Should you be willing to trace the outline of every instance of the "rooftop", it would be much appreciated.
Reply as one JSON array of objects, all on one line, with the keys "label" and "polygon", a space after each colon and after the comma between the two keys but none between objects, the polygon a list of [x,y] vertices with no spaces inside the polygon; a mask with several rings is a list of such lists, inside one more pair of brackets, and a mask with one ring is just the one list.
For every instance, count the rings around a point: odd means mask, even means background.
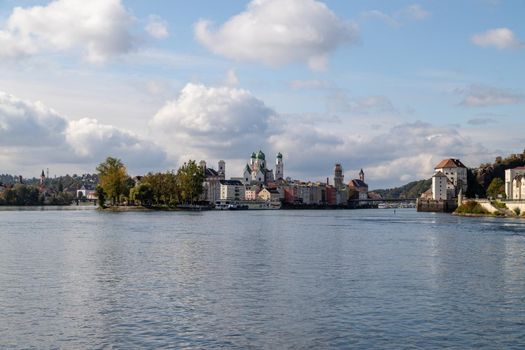
[{"label": "rooftop", "polygon": [[221,185],[239,186],[243,186],[242,182],[238,180],[221,180],[219,181]]},{"label": "rooftop", "polygon": [[449,158],[450,159],[445,159],[441,161],[436,165],[434,169],[449,168],[466,168],[466,167],[459,159]]}]

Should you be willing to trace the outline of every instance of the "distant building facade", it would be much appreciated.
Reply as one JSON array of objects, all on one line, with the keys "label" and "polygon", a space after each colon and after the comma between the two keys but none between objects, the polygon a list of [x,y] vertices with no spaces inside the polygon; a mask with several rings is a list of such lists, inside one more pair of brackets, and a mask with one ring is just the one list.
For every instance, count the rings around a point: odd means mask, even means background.
[{"label": "distant building facade", "polygon": [[203,188],[203,192],[201,196],[201,199],[210,203],[214,203],[220,199],[221,193],[220,181],[225,179],[225,163],[222,159],[218,163],[218,170],[211,168],[207,167],[206,162],[203,160],[198,163],[204,174]]},{"label": "distant building facade", "polygon": [[525,200],[525,166],[505,170],[505,190],[506,198],[510,200]]},{"label": "distant building facade", "polygon": [[278,153],[276,159],[276,170],[275,177],[273,170],[268,168],[265,155],[260,149],[257,153],[253,152],[249,162],[245,167],[243,173],[243,181],[245,185],[252,185],[256,184],[267,185],[276,181],[276,180],[284,180],[284,168],[283,157],[281,153]]},{"label": "distant building facade", "polygon": [[365,182],[365,175],[363,169],[361,169],[359,173],[359,179],[353,179],[348,183],[349,188],[355,190],[358,194],[358,199],[360,200],[364,200],[368,199],[368,186]]},{"label": "distant building facade", "polygon": [[220,180],[220,201],[241,201],[245,199],[245,186],[241,181],[237,180]]},{"label": "distant building facade", "polygon": [[466,192],[468,187],[467,178],[467,169],[465,165],[458,159],[452,158],[441,160],[435,167],[434,169],[434,173],[441,172],[450,180],[448,184],[448,189],[453,190],[454,194],[453,197],[456,197],[461,190],[464,194]]}]

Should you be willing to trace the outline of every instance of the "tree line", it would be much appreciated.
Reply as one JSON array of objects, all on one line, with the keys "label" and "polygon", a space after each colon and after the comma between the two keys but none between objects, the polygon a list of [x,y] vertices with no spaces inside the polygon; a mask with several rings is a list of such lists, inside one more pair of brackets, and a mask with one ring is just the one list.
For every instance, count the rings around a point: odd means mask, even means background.
[{"label": "tree line", "polygon": [[101,207],[123,205],[140,205],[146,207],[173,207],[183,204],[193,204],[198,202],[203,190],[204,173],[194,160],[190,160],[182,165],[176,172],[172,171],[153,173],[151,172],[134,180],[128,175],[126,166],[120,159],[109,157],[96,168],[98,174],[99,184],[95,190]]},{"label": "tree line", "polygon": [[17,184],[5,186],[1,184],[0,185],[3,189],[0,193],[0,205],[23,206],[48,205],[70,205],[74,198],[68,193],[61,191],[57,191],[41,192],[39,188],[35,186],[26,184],[17,183]]}]

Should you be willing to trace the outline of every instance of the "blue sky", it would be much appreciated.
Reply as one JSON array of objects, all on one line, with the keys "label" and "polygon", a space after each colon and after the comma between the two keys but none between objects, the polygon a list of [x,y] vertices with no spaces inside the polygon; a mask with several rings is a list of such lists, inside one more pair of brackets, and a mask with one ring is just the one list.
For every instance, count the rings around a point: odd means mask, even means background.
[{"label": "blue sky", "polygon": [[443,157],[459,157],[472,168],[499,155],[522,152],[525,147],[524,119],[525,3],[521,1],[316,1],[312,0],[204,1],[132,1],[105,0],[5,1],[0,1],[0,171],[31,176],[48,167],[53,174],[89,172],[108,155],[121,157],[132,173],[175,168],[187,158],[204,159],[214,165],[220,158],[227,161],[227,176],[239,176],[252,150],[263,149],[270,158],[279,150],[285,155],[285,174],[295,178],[319,180],[331,176],[334,162],[342,162],[347,179],[354,178],[362,167],[372,188],[393,186],[430,176],[434,165]]}]

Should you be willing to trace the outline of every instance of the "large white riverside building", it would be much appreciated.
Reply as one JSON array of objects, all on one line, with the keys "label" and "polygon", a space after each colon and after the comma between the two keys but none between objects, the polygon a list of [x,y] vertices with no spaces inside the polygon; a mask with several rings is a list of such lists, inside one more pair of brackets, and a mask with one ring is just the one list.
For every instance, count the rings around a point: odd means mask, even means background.
[{"label": "large white riverside building", "polygon": [[510,200],[525,200],[525,166],[505,170],[505,190],[506,198]]},{"label": "large white riverside building", "polygon": [[461,189],[465,193],[468,187],[467,178],[467,169],[465,165],[458,159],[451,158],[449,159],[445,159],[438,163],[435,168],[435,173],[440,172],[447,176],[450,181],[448,189],[454,190],[456,196]]}]

